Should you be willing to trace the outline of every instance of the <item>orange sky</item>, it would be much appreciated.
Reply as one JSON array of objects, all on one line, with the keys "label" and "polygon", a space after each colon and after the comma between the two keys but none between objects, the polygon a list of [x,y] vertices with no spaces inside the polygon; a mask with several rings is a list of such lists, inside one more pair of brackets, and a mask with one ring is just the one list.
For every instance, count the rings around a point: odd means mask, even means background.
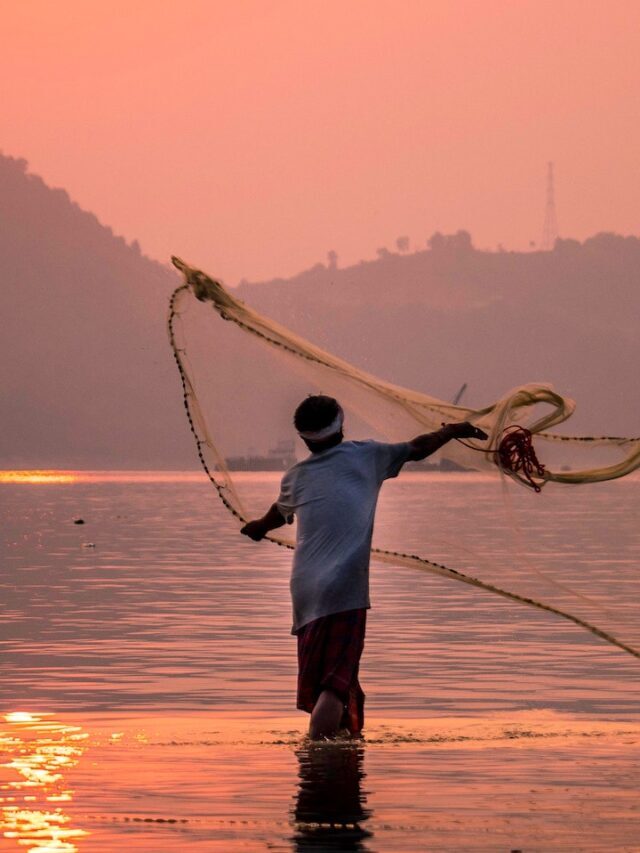
[{"label": "orange sky", "polygon": [[3,48],[0,54],[4,116],[0,145],[3,153],[22,157],[52,185],[65,187],[75,200],[129,239],[139,238],[144,252],[163,260],[175,252],[234,284],[240,279],[292,274],[337,250],[341,266],[369,256],[405,233],[418,248],[434,230],[469,229],[479,247],[525,248],[542,233],[546,160],[555,160],[560,234],[582,238],[602,229],[638,234],[639,167],[640,7],[638,0],[411,0],[388,2],[352,0],[211,1],[199,0],[16,0],[3,3]]}]

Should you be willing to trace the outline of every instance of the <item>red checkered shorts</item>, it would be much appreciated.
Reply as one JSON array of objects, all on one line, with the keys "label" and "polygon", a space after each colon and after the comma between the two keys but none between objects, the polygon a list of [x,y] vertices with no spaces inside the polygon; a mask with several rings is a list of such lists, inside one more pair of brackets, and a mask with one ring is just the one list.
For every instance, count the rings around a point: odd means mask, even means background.
[{"label": "red checkered shorts", "polygon": [[323,690],[330,689],[344,702],[345,710],[341,725],[355,735],[360,733],[364,724],[364,707],[365,695],[358,681],[359,662],[363,650],[366,624],[366,608],[361,608],[323,616],[308,623],[297,632],[298,644],[298,667],[297,708],[310,713]]}]

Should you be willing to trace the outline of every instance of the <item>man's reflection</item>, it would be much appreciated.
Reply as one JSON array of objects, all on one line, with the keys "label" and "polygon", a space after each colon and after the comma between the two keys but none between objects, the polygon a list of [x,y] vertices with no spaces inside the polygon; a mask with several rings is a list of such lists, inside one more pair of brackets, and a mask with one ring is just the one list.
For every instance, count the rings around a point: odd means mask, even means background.
[{"label": "man's reflection", "polygon": [[370,849],[363,841],[373,834],[360,826],[371,817],[371,810],[364,807],[366,803],[365,793],[361,789],[361,783],[365,776],[363,769],[364,747],[351,743],[330,742],[320,743],[309,742],[296,751],[299,763],[299,783],[295,806],[292,815],[295,826],[292,849],[298,853],[324,850],[359,851],[363,853]]}]

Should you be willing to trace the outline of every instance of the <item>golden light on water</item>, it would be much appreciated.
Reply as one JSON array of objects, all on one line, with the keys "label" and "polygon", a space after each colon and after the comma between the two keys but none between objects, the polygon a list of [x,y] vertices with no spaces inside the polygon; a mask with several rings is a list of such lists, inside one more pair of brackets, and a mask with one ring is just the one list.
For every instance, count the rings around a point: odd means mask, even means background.
[{"label": "golden light on water", "polygon": [[51,470],[5,470],[0,472],[0,483],[11,483],[40,484],[45,483],[58,484],[73,483],[77,481],[77,476],[74,472]]},{"label": "golden light on water", "polygon": [[[81,470],[43,469],[0,470],[0,485],[25,484],[50,484],[55,485],[66,484],[91,483],[198,483],[203,481],[203,474],[201,470],[188,471],[157,471],[129,470],[121,471],[113,470],[103,471]],[[245,475],[254,476],[253,472],[240,472]],[[274,472],[276,478],[279,472]],[[265,476],[263,471],[260,476]]]},{"label": "golden light on water", "polygon": [[12,723],[32,722],[36,720],[33,715],[27,712],[12,712],[5,715],[5,721]]},{"label": "golden light on water", "polygon": [[57,803],[72,801],[73,793],[65,781],[65,773],[77,764],[84,751],[88,735],[79,727],[59,723],[45,714],[20,711],[4,715],[5,724],[0,731],[0,768],[3,772],[0,788],[0,829],[4,838],[14,840],[21,849],[29,851],[55,851],[59,853],[75,853],[78,849],[75,842],[89,834],[84,830],[70,826],[71,819]]}]

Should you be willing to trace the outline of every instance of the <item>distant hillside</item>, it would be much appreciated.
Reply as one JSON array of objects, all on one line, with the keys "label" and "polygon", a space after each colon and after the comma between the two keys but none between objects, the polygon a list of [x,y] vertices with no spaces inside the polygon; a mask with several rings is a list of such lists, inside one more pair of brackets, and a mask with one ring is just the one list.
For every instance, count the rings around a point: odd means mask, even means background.
[{"label": "distant hillside", "polygon": [[[241,284],[238,291],[243,299],[327,348],[389,379],[450,399],[463,382],[469,383],[468,402],[481,405],[521,382],[544,379],[579,401],[576,427],[584,431],[639,433],[640,400],[634,380],[640,353],[637,325],[640,314],[640,240],[602,233],[582,243],[560,240],[552,253],[492,253],[475,251],[466,233],[449,236],[434,235],[428,250],[411,253],[380,252],[378,259],[347,268],[320,264],[288,280]],[[25,161],[0,156],[0,267],[5,298],[3,332],[1,339],[0,466],[191,467],[196,463],[165,331],[166,298],[178,279],[168,267],[142,256],[136,243],[129,244],[72,202],[63,190],[52,189],[27,172]],[[250,424],[237,424],[237,453],[253,444]],[[263,436],[268,443],[283,436]]]},{"label": "distant hillside", "polygon": [[176,376],[164,328],[167,297],[178,278],[165,267],[142,256],[136,243],[129,245],[72,202],[64,190],[48,188],[39,177],[27,174],[25,161],[0,156],[0,264],[4,304],[0,354],[1,397],[0,466],[148,466],[178,467],[193,461],[189,435],[185,434]]},{"label": "distant hillside", "polygon": [[636,367],[640,362],[640,239],[603,233],[584,241],[558,240],[554,252],[483,252],[474,250],[468,234],[461,232],[453,236],[434,235],[428,250],[407,254],[380,251],[378,259],[342,269],[319,265],[287,281],[276,280],[260,284],[244,283],[238,290],[245,301],[355,363],[388,379],[450,400],[464,381],[470,386],[465,401],[478,406],[496,399],[515,385],[531,381],[552,382],[560,392],[575,398],[579,404],[570,431],[640,434],[640,395],[637,388]]}]

